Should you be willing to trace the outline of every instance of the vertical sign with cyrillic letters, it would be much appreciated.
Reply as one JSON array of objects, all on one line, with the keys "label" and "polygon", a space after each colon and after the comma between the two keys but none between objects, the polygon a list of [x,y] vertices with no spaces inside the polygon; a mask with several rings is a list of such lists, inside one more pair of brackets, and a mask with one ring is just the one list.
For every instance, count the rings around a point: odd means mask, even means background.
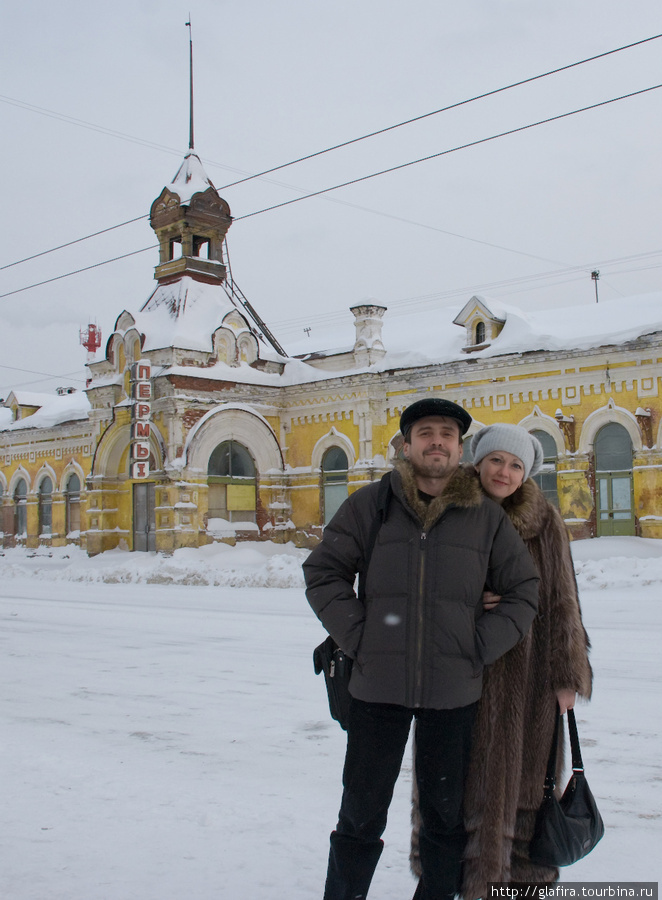
[{"label": "vertical sign with cyrillic letters", "polygon": [[149,465],[150,447],[152,386],[151,381],[151,361],[144,359],[135,363],[131,369],[133,402],[132,415],[131,474],[132,479],[141,479],[148,478],[150,473]]}]

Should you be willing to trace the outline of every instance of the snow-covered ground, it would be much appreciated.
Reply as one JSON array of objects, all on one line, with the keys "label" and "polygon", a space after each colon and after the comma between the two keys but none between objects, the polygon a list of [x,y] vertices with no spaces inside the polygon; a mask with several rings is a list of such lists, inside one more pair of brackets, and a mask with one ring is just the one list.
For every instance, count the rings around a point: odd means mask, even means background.
[{"label": "snow-covered ground", "polygon": [[[313,674],[311,653],[324,634],[305,601],[299,567],[305,552],[267,544],[179,551],[169,558],[116,551],[91,559],[77,551],[5,551],[0,558],[0,669],[3,687],[0,711],[0,751],[2,783],[0,897],[4,900],[309,900],[322,896],[328,839],[339,805],[344,733],[328,717],[323,681]],[[662,542],[610,537],[573,545],[586,625],[593,643],[595,699],[577,710],[587,775],[606,822],[606,836],[592,855],[563,872],[563,881],[660,881],[662,836]],[[370,893],[374,900],[406,900],[415,888],[407,867],[410,767],[406,762],[392,806],[384,853]]]}]

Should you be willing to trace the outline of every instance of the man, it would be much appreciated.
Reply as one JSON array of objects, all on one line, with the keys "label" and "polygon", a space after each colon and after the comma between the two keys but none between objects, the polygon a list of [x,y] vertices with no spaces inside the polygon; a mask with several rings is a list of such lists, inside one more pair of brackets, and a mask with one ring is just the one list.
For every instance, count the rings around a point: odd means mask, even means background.
[{"label": "man", "polygon": [[[529,629],[537,609],[537,574],[527,550],[499,505],[482,495],[477,478],[460,468],[462,442],[472,418],[462,407],[441,398],[428,398],[407,406],[400,419],[405,461],[389,474],[392,494],[372,552],[365,581],[365,603],[353,591],[377,510],[378,482],[351,494],[325,529],[323,539],[303,564],[308,600],[328,632],[354,662],[350,687],[352,695],[339,822],[332,835],[324,900],[365,900],[383,845],[382,838],[412,719],[416,719],[416,775],[422,822],[420,834],[421,877],[414,900],[451,899],[460,887],[462,855],[466,839],[462,816],[463,789],[476,703],[481,694],[482,669],[516,644]],[[480,599],[486,583],[502,599],[496,608],[484,613]]]}]

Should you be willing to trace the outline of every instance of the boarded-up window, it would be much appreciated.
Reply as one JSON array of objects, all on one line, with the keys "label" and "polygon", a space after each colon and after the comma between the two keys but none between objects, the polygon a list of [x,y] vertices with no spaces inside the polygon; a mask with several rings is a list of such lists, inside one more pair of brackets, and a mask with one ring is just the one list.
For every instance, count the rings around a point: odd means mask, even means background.
[{"label": "boarded-up window", "polygon": [[208,467],[208,482],[209,494],[208,519],[221,518],[231,522],[256,522],[257,490],[256,468],[252,457],[246,447],[234,441],[226,441],[217,446],[210,456]]}]

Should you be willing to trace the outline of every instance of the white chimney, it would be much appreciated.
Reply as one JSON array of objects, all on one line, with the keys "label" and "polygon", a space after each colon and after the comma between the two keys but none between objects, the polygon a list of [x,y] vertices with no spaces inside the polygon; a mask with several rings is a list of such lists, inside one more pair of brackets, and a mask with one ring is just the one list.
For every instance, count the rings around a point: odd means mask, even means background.
[{"label": "white chimney", "polygon": [[363,367],[375,363],[385,355],[385,349],[382,340],[383,317],[387,308],[375,304],[367,303],[350,308],[355,317],[356,338],[353,352],[357,367]]}]

